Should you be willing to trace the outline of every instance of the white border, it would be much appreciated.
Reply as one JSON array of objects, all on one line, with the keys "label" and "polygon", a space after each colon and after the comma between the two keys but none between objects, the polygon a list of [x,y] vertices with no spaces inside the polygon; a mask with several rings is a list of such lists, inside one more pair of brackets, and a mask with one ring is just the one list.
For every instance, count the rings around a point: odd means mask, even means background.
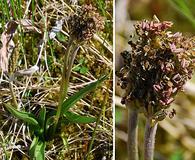
[{"label": "white border", "polygon": [[113,160],[115,160],[115,97],[114,99],[115,95],[115,0],[113,0],[113,99],[112,97],[113,101],[113,105],[112,103],[113,107]]}]

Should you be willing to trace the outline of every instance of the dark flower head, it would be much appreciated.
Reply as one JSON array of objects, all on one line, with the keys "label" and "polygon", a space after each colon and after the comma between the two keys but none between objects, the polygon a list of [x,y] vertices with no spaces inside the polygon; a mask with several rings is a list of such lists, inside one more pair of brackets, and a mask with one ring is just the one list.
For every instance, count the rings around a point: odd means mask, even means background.
[{"label": "dark flower head", "polygon": [[79,41],[83,41],[90,40],[96,32],[102,30],[104,27],[103,19],[99,14],[97,11],[97,9],[91,5],[83,5],[77,12],[77,13],[72,14],[69,19],[68,22],[70,26],[70,35],[74,38]]},{"label": "dark flower head", "polygon": [[138,102],[142,108],[139,108],[148,116],[152,116],[156,113],[169,107],[169,106],[174,100],[175,95],[182,90],[183,86],[186,82],[186,81],[192,77],[194,66],[194,57],[195,53],[194,49],[195,45],[195,41],[194,38],[187,38],[178,33],[173,34],[169,31],[167,31],[172,25],[172,23],[167,21],[162,22],[150,21],[142,21],[135,25],[137,36],[135,40],[130,40],[129,44],[131,47],[131,51],[125,51],[121,53],[124,60],[124,66],[116,73],[119,78],[119,84],[122,88],[126,90],[126,94],[122,99],[122,103],[126,103],[134,101]]}]

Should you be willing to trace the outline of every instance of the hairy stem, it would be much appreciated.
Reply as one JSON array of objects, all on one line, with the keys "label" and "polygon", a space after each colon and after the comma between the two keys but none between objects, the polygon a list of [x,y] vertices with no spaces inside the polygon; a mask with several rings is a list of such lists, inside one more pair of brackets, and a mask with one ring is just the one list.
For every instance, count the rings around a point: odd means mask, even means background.
[{"label": "hairy stem", "polygon": [[12,101],[13,104],[16,109],[18,108],[18,104],[16,98],[13,87],[13,78],[14,80],[13,75],[11,75],[9,83],[10,93],[11,93]]},{"label": "hairy stem", "polygon": [[128,140],[127,144],[128,154],[128,160],[138,160],[138,143],[137,141],[138,137],[137,133],[138,135],[138,111],[134,109],[131,109],[130,106],[127,105],[128,111]]},{"label": "hairy stem", "polygon": [[69,82],[70,74],[67,74],[70,72],[71,68],[69,66],[69,62],[71,49],[73,44],[73,39],[70,39],[64,56],[64,63],[63,67],[61,83],[60,88],[59,96],[59,100],[56,116],[56,120],[54,130],[55,133],[56,129],[56,128],[61,115],[62,106],[63,102],[66,97],[68,92],[68,88]]},{"label": "hairy stem", "polygon": [[67,72],[67,76],[68,80],[68,82],[71,74],[71,73],[74,62],[76,56],[80,46],[78,45],[76,45],[74,49],[70,59],[69,68]]},{"label": "hairy stem", "polygon": [[13,86],[12,82],[10,82],[10,90],[12,98],[12,101],[15,108],[19,107],[18,106],[18,104],[14,93]]},{"label": "hairy stem", "polygon": [[147,119],[145,131],[145,135],[144,150],[144,160],[153,160],[154,153],[155,139],[156,132],[158,123],[156,123],[152,125],[151,124],[151,119]]},{"label": "hairy stem", "polygon": [[60,88],[60,94],[58,107],[58,111],[61,111],[61,105],[63,102],[67,94],[69,81],[66,81],[70,79],[69,78],[67,75],[68,70],[70,69],[69,66],[69,58],[71,49],[73,42],[72,38],[71,40],[70,38],[64,57],[64,63],[63,67],[62,76]]}]

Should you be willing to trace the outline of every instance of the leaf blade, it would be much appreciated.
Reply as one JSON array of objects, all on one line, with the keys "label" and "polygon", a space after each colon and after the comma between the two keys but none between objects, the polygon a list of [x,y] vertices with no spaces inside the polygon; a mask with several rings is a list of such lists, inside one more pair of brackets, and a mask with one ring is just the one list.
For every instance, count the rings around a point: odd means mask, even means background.
[{"label": "leaf blade", "polygon": [[32,143],[31,144],[29,152],[30,152],[30,158],[34,160],[45,160],[45,150],[46,144],[45,142],[40,140],[38,136],[37,138],[36,135],[33,139]]},{"label": "leaf blade", "polygon": [[34,155],[35,159],[36,160],[45,160],[45,146],[46,146],[45,142],[39,141],[36,146]]},{"label": "leaf blade", "polygon": [[82,89],[78,92],[76,93],[65,101],[63,102],[62,107],[62,111],[61,113],[63,114],[70,108],[78,101],[88,93],[94,89],[102,82],[108,77],[106,76],[101,77],[99,80],[98,80],[88,85]]},{"label": "leaf blade", "polygon": [[48,140],[53,138],[55,133],[54,131],[55,129],[55,116],[50,116],[52,117],[47,118],[45,126],[45,139]]},{"label": "leaf blade", "polygon": [[68,111],[64,113],[64,115],[70,122],[75,123],[79,123],[86,124],[96,122],[97,119],[93,117],[84,116],[78,115],[74,113]]},{"label": "leaf blade", "polygon": [[39,125],[38,121],[34,118],[32,114],[27,112],[19,111],[10,105],[9,104],[3,103],[7,110],[13,115],[17,118],[23,120],[25,122],[35,126],[39,127]]},{"label": "leaf blade", "polygon": [[35,136],[34,137],[32,143],[31,143],[29,151],[31,159],[35,158],[34,157],[35,148],[38,142],[39,138]]},{"label": "leaf blade", "polygon": [[42,127],[40,128],[44,128],[45,124],[46,112],[46,108],[44,107],[42,108],[41,108],[38,118],[40,126]]}]

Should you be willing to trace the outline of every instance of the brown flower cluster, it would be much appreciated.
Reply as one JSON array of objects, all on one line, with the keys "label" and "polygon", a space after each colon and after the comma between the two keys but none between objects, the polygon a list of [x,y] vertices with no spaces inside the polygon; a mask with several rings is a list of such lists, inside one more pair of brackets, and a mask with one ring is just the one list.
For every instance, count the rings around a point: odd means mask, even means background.
[{"label": "brown flower cluster", "polygon": [[70,35],[72,36],[79,41],[83,41],[90,40],[97,31],[101,31],[104,27],[103,19],[99,14],[97,11],[97,9],[90,4],[91,5],[83,5],[78,11],[78,12],[70,16],[68,22],[70,26]]},{"label": "brown flower cluster", "polygon": [[159,22],[155,21],[143,21],[135,25],[136,33],[135,41],[130,40],[129,44],[131,47],[131,51],[125,51],[121,53],[124,60],[124,66],[116,74],[119,78],[119,84],[121,88],[126,89],[126,95],[122,98],[122,103],[127,103],[133,101],[139,102],[142,109],[147,116],[152,116],[156,113],[169,107],[169,106],[174,100],[175,95],[181,90],[186,81],[192,77],[193,70],[194,66],[194,58],[195,52],[193,48],[195,47],[195,38],[188,38],[184,37],[181,33],[177,33],[173,34],[169,31],[167,31],[172,25],[172,23],[167,21],[163,22]]}]

